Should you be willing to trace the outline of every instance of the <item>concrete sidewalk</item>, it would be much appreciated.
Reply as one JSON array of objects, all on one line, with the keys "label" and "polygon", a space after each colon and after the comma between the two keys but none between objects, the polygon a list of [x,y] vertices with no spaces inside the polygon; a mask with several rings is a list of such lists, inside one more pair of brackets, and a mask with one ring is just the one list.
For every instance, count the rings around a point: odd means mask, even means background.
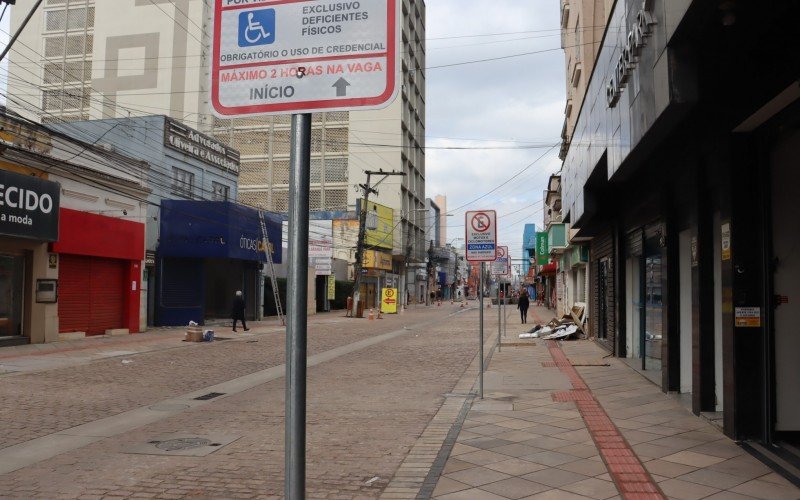
[{"label": "concrete sidewalk", "polygon": [[[408,468],[388,486],[381,498],[436,498],[444,500],[541,499],[657,499],[666,498],[687,499],[800,499],[800,490],[747,453],[708,422],[686,411],[675,397],[663,393],[654,384],[591,341],[534,341],[522,346],[516,337],[518,328],[509,327],[506,341],[511,344],[493,353],[485,378],[485,398],[466,400],[460,416],[449,398],[442,409],[453,423],[448,429],[435,419],[418,443],[429,446],[438,438],[442,445],[429,467],[416,475]],[[454,392],[475,390],[476,365],[469,369]],[[552,314],[543,308],[534,308],[532,317],[547,318]],[[495,338],[487,340],[487,352],[492,348]],[[508,317],[515,326],[516,314]]]}]

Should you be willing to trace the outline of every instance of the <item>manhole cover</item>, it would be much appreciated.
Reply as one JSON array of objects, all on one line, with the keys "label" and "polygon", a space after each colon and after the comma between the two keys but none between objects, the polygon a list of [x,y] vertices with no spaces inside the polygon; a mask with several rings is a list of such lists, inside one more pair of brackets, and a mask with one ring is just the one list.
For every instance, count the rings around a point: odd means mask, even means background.
[{"label": "manhole cover", "polygon": [[157,442],[156,447],[165,451],[169,451],[188,450],[202,447],[210,445],[212,441],[208,439],[200,438],[180,438]]}]

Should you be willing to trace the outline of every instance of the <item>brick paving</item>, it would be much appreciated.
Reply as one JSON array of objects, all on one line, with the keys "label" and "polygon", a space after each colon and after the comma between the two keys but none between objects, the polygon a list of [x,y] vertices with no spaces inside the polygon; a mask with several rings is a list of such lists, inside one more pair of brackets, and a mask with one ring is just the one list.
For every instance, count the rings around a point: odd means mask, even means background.
[{"label": "brick paving", "polygon": [[[800,490],[750,456],[706,421],[696,417],[646,379],[590,341],[573,341],[550,345],[543,341],[518,342],[513,317],[502,350],[494,353],[494,320],[487,317],[486,353],[491,354],[483,400],[476,399],[476,311],[446,305],[440,308],[421,308],[380,321],[350,320],[330,315],[311,318],[309,354],[325,358],[309,368],[307,486],[308,498],[575,499],[639,498],[718,499],[799,499]],[[283,486],[283,378],[276,378],[225,395],[206,404],[102,439],[0,476],[0,498],[281,498]],[[0,362],[19,362],[23,372],[0,376],[0,398],[15,402],[0,409],[11,430],[1,437],[0,458],[7,443],[28,443],[33,438],[130,409],[262,372],[283,362],[284,336],[268,323],[251,336],[208,344],[174,346],[169,332],[155,339],[110,339],[98,348],[80,344],[45,349],[49,354],[3,351]],[[131,453],[157,437],[176,432],[227,436],[233,441],[205,457]],[[47,356],[77,364],[47,370]],[[541,308],[533,308],[531,317],[547,317]],[[396,332],[368,344],[364,342],[386,332]]]},{"label": "brick paving", "polygon": [[[415,310],[379,321],[345,320],[328,325],[313,325],[310,353],[326,351],[383,332],[407,328],[403,335],[310,367],[308,385],[308,498],[375,498],[383,491],[445,400],[443,395],[454,388],[477,351],[473,325],[478,313],[474,310],[453,316],[447,316],[460,311],[457,305]],[[279,498],[283,488],[283,378],[215,400],[201,409],[191,410],[37,463],[0,477],[0,491],[3,498]],[[7,402],[8,394],[21,394],[33,387],[44,392],[27,397],[36,403],[7,414],[18,419],[46,412],[47,401],[54,396],[64,408],[72,402],[82,407],[62,416],[72,422],[87,421],[102,413],[94,399],[107,399],[115,409],[160,399],[164,394],[190,390],[283,361],[283,335],[267,334],[251,337],[260,342],[226,341],[168,351],[144,353],[129,358],[135,362],[122,366],[120,359],[93,362],[88,365],[0,378],[0,394]],[[159,435],[184,431],[226,434],[239,439],[206,457],[157,456],[125,453]],[[64,427],[58,409],[52,411],[52,421],[39,416],[53,428]],[[67,383],[50,385],[62,379],[81,386],[69,389]],[[42,430],[32,429],[25,435],[28,439],[41,434]],[[82,390],[86,393],[82,402],[73,397]],[[69,390],[74,396],[59,397],[61,390]],[[103,386],[93,391],[92,382]]]},{"label": "brick paving", "polygon": [[[557,500],[674,498],[679,499],[799,499],[800,490],[759,462],[706,421],[686,411],[675,397],[661,393],[660,389],[618,359],[605,357],[609,354],[591,341],[569,341],[550,344],[540,340],[518,343],[514,327],[508,327],[508,344],[494,354],[486,375],[486,399],[474,400],[432,495],[441,500],[490,500],[494,499]],[[552,315],[547,310],[534,307],[529,315],[537,322]]]}]

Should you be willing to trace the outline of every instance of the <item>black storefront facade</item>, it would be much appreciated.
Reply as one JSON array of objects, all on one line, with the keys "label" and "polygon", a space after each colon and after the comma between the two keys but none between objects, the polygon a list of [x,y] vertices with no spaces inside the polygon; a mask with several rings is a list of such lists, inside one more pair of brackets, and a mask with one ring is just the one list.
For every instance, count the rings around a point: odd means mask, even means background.
[{"label": "black storefront facade", "polygon": [[795,330],[800,321],[800,225],[793,212],[800,153],[800,56],[793,23],[800,17],[798,2],[617,1],[601,50],[565,162],[563,175],[565,216],[581,236],[591,237],[591,330],[600,343],[657,382],[665,392],[680,393],[693,412],[718,421],[727,435],[735,439],[762,442],[796,442],[800,427],[800,399],[795,388],[800,380],[800,337]]}]

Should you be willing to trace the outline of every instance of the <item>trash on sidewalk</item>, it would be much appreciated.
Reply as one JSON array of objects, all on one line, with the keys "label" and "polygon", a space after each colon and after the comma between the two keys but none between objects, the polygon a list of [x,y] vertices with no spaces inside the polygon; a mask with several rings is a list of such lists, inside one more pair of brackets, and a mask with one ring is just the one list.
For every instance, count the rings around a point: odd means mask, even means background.
[{"label": "trash on sidewalk", "polygon": [[378,476],[375,476],[373,477],[364,483],[367,486],[371,486],[372,484],[380,479]]},{"label": "trash on sidewalk", "polygon": [[545,325],[538,325],[524,333],[519,335],[520,339],[539,338],[546,340],[567,340],[571,338],[579,331],[585,338],[586,334],[582,325],[585,308],[585,304],[576,303],[569,315],[565,315],[559,320],[554,318]]},{"label": "trash on sidewalk", "polygon": [[128,359],[123,359],[122,362],[122,364],[129,364],[133,363],[133,361]]},{"label": "trash on sidewalk", "polygon": [[198,324],[191,320],[186,330],[186,333],[184,341],[191,342],[204,342],[204,333],[202,328]]},{"label": "trash on sidewalk", "polygon": [[214,339],[214,331],[212,330],[205,330],[203,334],[203,340],[207,342],[213,341]]}]

